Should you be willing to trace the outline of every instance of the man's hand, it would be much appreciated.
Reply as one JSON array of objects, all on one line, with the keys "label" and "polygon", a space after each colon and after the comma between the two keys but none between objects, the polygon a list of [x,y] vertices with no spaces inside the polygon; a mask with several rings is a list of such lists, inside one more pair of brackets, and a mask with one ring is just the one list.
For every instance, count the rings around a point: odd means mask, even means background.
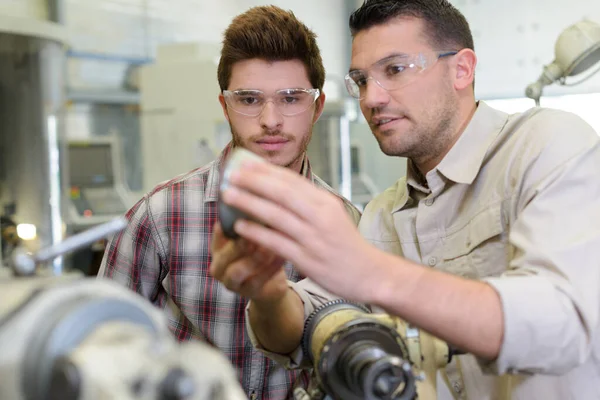
[{"label": "man's hand", "polygon": [[305,275],[329,291],[349,300],[376,305],[397,316],[468,352],[492,360],[499,354],[504,329],[502,306],[497,292],[486,283],[469,280],[424,267],[397,256],[380,251],[363,239],[335,196],[310,184],[307,180],[285,169],[268,164],[258,164],[250,162],[231,176],[232,187],[223,193],[224,201],[248,214],[264,225],[247,220],[238,220],[233,228],[240,236],[289,260]]},{"label": "man's hand", "polygon": [[223,233],[221,226],[217,223],[214,228],[211,247],[212,253],[212,262],[210,268],[210,273],[230,290],[250,299],[250,323],[258,340],[265,349],[284,354],[288,353],[298,347],[302,336],[304,317],[304,310],[303,303],[293,290],[289,289],[283,265],[284,260],[268,250],[241,238],[234,241],[226,238]]},{"label": "man's hand", "polygon": [[237,222],[234,228],[239,235],[254,243],[267,249],[292,262],[298,269],[328,290],[344,297],[363,302],[370,300],[369,290],[375,289],[376,285],[370,285],[371,281],[376,281],[372,259],[379,251],[362,238],[346,211],[341,200],[330,193],[314,186],[311,182],[289,170],[268,164],[260,163],[247,166],[233,173],[231,177],[232,187],[223,193],[224,201],[248,214],[266,226],[243,219]]},{"label": "man's hand", "polygon": [[250,299],[261,302],[275,302],[283,297],[288,288],[286,277],[283,267],[283,260],[271,252],[242,238],[235,240],[227,239],[224,235],[221,227],[218,222],[214,228],[211,245],[212,261],[210,268],[210,273],[230,290]]}]

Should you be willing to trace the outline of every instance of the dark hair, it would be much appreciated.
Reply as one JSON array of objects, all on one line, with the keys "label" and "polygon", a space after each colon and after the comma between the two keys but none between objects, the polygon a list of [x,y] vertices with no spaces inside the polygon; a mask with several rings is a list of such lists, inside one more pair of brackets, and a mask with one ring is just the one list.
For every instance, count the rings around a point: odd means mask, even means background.
[{"label": "dark hair", "polygon": [[325,79],[325,71],[320,52],[316,40],[316,34],[296,18],[292,11],[287,11],[275,6],[262,6],[251,8],[246,12],[235,17],[225,32],[218,69],[218,79],[221,90],[226,90],[229,84],[233,65],[237,62],[256,58],[268,61],[277,61],[300,60],[306,67],[309,79],[314,88],[322,90]]},{"label": "dark hair", "polygon": [[349,26],[353,37],[359,32],[370,28],[374,26],[386,23],[392,19],[400,17],[415,17],[423,20],[426,25],[426,34],[432,45],[436,50],[459,50],[465,48],[474,49],[473,37],[468,22],[462,13],[446,0],[365,0],[362,6],[352,13],[349,20]]}]

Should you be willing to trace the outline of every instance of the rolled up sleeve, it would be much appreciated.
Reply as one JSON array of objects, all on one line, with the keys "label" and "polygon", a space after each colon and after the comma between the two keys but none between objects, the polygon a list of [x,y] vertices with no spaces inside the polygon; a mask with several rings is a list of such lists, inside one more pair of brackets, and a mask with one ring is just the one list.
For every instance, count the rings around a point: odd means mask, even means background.
[{"label": "rolled up sleeve", "polygon": [[[515,252],[508,271],[503,276],[485,279],[497,292],[502,302],[504,321],[504,337],[499,355],[494,362],[480,361],[485,371],[498,374],[511,373],[534,373],[554,375],[563,374],[585,362],[590,356],[594,340],[598,340],[600,303],[600,182],[597,171],[600,171],[600,148],[597,143],[570,160],[546,178],[528,187],[535,188],[520,199],[517,205],[518,216],[513,223],[509,239]],[[530,171],[529,179],[535,178],[535,171]]]},{"label": "rolled up sleeve", "polygon": [[[304,322],[312,312],[320,306],[332,300],[340,298],[332,294],[321,287],[309,279],[306,278],[296,283],[288,281],[289,287],[296,292],[302,301],[304,306]],[[288,354],[280,354],[267,351],[261,344],[251,326],[249,317],[250,301],[245,310],[246,316],[245,320],[246,328],[253,346],[268,357],[288,369],[311,368],[309,361],[304,356],[302,347],[298,346],[295,350]]]}]

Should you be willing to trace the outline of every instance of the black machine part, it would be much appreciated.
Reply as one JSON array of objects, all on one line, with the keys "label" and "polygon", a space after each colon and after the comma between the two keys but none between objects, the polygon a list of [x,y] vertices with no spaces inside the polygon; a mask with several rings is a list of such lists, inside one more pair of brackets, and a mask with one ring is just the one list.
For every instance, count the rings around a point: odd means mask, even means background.
[{"label": "black machine part", "polygon": [[335,300],[320,307],[312,313],[306,321],[302,343],[303,351],[315,366],[321,384],[328,395],[337,400],[411,400],[416,398],[416,380],[413,374],[412,367],[408,360],[408,350],[403,340],[395,330],[367,316],[347,322],[336,328],[324,345],[319,359],[315,360],[312,351],[312,339],[316,328],[325,316],[344,310],[355,310],[361,313],[370,314],[369,310],[365,307],[341,300]]},{"label": "black machine part", "polygon": [[218,210],[220,223],[224,234],[226,238],[235,239],[240,236],[234,231],[234,225],[237,220],[247,218],[247,215],[239,210],[232,207],[224,203],[219,196],[218,206]]},{"label": "black machine part", "polygon": [[240,168],[245,161],[251,161],[266,162],[263,158],[245,149],[237,147],[233,149],[228,158],[225,166],[222,172],[219,193],[218,207],[219,219],[224,235],[231,239],[235,239],[239,237],[237,233],[234,230],[234,224],[239,219],[248,219],[249,217],[243,212],[224,203],[221,198],[221,193],[228,188],[230,184],[229,180],[231,173]]}]

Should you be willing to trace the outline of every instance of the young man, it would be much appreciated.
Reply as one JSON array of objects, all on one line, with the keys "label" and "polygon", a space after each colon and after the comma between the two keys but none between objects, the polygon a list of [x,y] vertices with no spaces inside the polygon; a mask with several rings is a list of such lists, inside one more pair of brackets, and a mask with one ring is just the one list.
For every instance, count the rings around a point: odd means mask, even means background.
[{"label": "young man", "polygon": [[[236,17],[225,32],[218,72],[218,79],[222,92],[219,99],[231,128],[233,140],[216,161],[158,186],[141,200],[128,212],[129,224],[125,231],[113,239],[107,249],[99,275],[117,281],[139,293],[166,312],[173,332],[179,340],[199,339],[210,343],[223,351],[239,371],[241,384],[251,399],[287,399],[300,375],[298,371],[288,371],[266,358],[252,347],[244,326],[246,299],[232,292],[208,274],[211,261],[211,246],[226,251],[249,246],[244,240],[230,241],[225,239],[218,224],[217,201],[221,170],[232,147],[243,147],[292,172],[318,187],[331,191],[324,182],[312,174],[306,152],[313,128],[323,109],[325,97],[322,91],[325,73],[315,35],[291,13],[275,7],[256,7]],[[299,280],[301,275],[287,263],[280,273],[292,282]],[[343,202],[353,220],[358,220],[359,212],[347,202]],[[272,259],[267,261],[280,267],[282,263]],[[210,243],[215,224],[215,243]],[[225,286],[234,287],[235,283],[227,282]]]},{"label": "young man", "polygon": [[[471,399],[556,400],[568,398],[600,399],[600,203],[600,140],[592,128],[575,115],[554,110],[535,108],[521,114],[507,115],[475,100],[473,86],[476,61],[471,33],[464,16],[445,0],[368,0],[349,18],[353,37],[351,68],[346,80],[349,93],[360,100],[361,108],[384,154],[409,158],[407,175],[367,205],[357,232],[337,202],[328,194],[305,184],[283,169],[251,164],[232,177],[233,189],[224,193],[224,201],[247,212],[265,225],[240,220],[235,229],[240,235],[290,261],[311,279],[336,295],[382,308],[468,352],[454,368],[450,385],[438,386],[438,399]],[[249,305],[251,327],[260,347],[282,354],[279,359],[294,367],[301,357],[291,357],[300,340],[305,315],[330,296],[311,282],[285,291],[270,304]],[[283,339],[269,334],[280,325]]]}]

